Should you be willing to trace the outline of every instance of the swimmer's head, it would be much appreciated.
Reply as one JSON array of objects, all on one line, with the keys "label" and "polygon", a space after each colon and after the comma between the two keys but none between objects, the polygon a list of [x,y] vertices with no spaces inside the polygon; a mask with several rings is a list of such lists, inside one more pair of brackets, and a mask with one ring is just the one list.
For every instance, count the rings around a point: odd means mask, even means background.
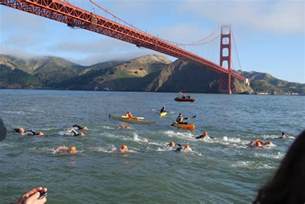
[{"label": "swimmer's head", "polygon": [[23,128],[15,128],[14,131],[18,133],[23,134],[25,131],[25,129]]},{"label": "swimmer's head", "polygon": [[184,146],[183,144],[183,150],[184,152],[188,152],[191,151],[190,145],[189,144],[185,144]]},{"label": "swimmer's head", "polygon": [[189,149],[190,147],[190,145],[188,144],[186,144],[182,147],[185,149]]},{"label": "swimmer's head", "polygon": [[208,132],[207,131],[203,131],[202,134],[203,136],[207,136],[208,134]]},{"label": "swimmer's head", "polygon": [[40,136],[44,136],[44,133],[40,131],[39,131],[35,133],[37,134],[35,135]]},{"label": "swimmer's head", "polygon": [[261,140],[256,140],[255,142],[255,146],[258,147],[264,146],[263,145],[263,144]]},{"label": "swimmer's head", "polygon": [[172,140],[169,144],[168,142],[168,146],[171,147],[175,147],[176,145],[177,144],[173,141]]},{"label": "swimmer's head", "polygon": [[122,144],[119,149],[120,153],[124,153],[128,152],[128,148],[127,145],[123,144]]},{"label": "swimmer's head", "polygon": [[78,152],[76,146],[70,146],[68,151],[69,151],[70,154],[76,154]]}]

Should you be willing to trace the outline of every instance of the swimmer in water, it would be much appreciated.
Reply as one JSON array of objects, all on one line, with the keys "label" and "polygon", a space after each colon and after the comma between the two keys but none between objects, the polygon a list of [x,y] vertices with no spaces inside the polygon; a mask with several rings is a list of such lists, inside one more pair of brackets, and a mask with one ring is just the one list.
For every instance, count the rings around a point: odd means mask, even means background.
[{"label": "swimmer in water", "polygon": [[18,133],[23,136],[24,134],[25,136],[26,130],[23,128],[16,128],[13,130],[17,133]]},{"label": "swimmer in water", "polygon": [[40,136],[44,136],[45,134],[43,132],[39,131],[27,130],[24,128],[17,128],[13,130],[23,136],[25,135]]},{"label": "swimmer in water", "polygon": [[121,146],[120,144],[119,152],[122,153],[128,153],[128,146],[126,144],[122,144]]},{"label": "swimmer in water", "polygon": [[87,127],[84,127],[76,124],[74,125],[70,128],[66,129],[66,135],[79,136],[85,136],[85,134],[88,129]]},{"label": "swimmer in water", "polygon": [[66,154],[74,155],[78,153],[78,151],[76,147],[77,146],[69,146],[71,147],[64,146],[61,146],[57,147],[54,151],[55,153]]},{"label": "swimmer in water", "polygon": [[177,144],[173,141],[170,142],[167,144],[167,147],[174,148],[178,145],[182,146],[179,144]]},{"label": "swimmer in water", "polygon": [[188,153],[186,152],[191,152],[192,150],[189,144],[185,144],[183,145],[177,144],[178,147],[177,148],[175,151],[176,152],[183,152]]},{"label": "swimmer in water", "polygon": [[120,129],[131,129],[131,128],[128,124],[124,123],[121,124],[117,127]]},{"label": "swimmer in water", "polygon": [[258,139],[255,140],[250,142],[249,145],[251,147],[263,148],[264,147],[272,146],[274,144],[270,141],[265,141]]},{"label": "swimmer in water", "polygon": [[26,133],[26,134],[36,136],[44,136],[44,133],[40,131],[27,130]]},{"label": "swimmer in water", "polygon": [[202,140],[210,138],[207,131],[203,131],[201,135],[195,137],[195,139],[199,139]]},{"label": "swimmer in water", "polygon": [[85,126],[81,126],[77,124],[76,124],[71,127],[75,128],[77,130],[85,131],[90,130]]},{"label": "swimmer in water", "polygon": [[280,135],[279,139],[284,139],[288,138],[288,136],[285,132],[281,132],[281,137]]}]

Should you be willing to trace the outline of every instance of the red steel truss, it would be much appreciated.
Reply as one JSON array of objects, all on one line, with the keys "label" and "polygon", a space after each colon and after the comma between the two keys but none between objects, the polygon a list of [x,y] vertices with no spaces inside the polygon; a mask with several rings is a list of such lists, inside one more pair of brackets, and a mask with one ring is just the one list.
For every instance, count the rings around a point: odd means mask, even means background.
[{"label": "red steel truss", "polygon": [[[134,44],[139,47],[144,47],[153,50],[175,57],[182,59],[189,60],[205,65],[212,70],[220,73],[229,74],[230,71],[218,65],[195,54],[185,50],[173,44],[154,36],[131,27],[126,26],[118,23],[75,6],[63,0],[0,0],[0,4],[37,15],[41,16],[67,24],[68,26],[81,28],[98,33],[130,43]],[[244,80],[244,77],[239,73],[232,70],[231,73],[232,77],[240,80]]]}]

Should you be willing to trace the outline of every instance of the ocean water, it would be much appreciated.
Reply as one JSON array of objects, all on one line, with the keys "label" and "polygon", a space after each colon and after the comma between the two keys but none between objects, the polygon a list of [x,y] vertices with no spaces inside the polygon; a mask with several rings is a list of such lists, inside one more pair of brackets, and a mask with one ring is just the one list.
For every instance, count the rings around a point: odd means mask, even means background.
[{"label": "ocean water", "polygon": [[[0,142],[0,203],[10,203],[25,191],[37,186],[46,186],[48,190],[48,203],[54,204],[85,203],[231,203],[251,203],[255,197],[257,189],[270,178],[296,136],[304,129],[305,113],[305,97],[267,96],[192,94],[196,99],[196,103],[178,103],[173,100],[175,93],[94,92],[73,91],[11,90],[0,90],[0,115],[9,130],[7,138]],[[156,122],[152,125],[131,125],[131,129],[118,129],[120,122],[109,119],[108,114],[120,114],[128,111]],[[197,115],[190,121],[195,123],[197,127],[195,132],[183,131],[170,126],[179,112],[189,116]],[[76,123],[86,126],[90,129],[86,137],[75,137],[62,135],[64,130]],[[41,138],[28,136],[22,138],[11,130],[16,127],[24,127],[44,131],[47,135]],[[265,149],[248,148],[247,144],[254,138],[270,139],[276,146]],[[190,144],[193,151],[189,153],[177,153],[166,148],[168,141],[174,141],[185,144]],[[74,156],[54,154],[53,149],[61,145],[76,145],[80,152]],[[117,147],[121,144],[127,144],[132,151],[127,154],[121,154],[110,151],[113,147]],[[200,134],[204,129],[214,138],[203,142],[194,140],[193,137]],[[160,119],[158,111],[164,104],[170,112],[168,116]],[[287,132],[290,137],[284,140],[276,139],[282,131]]]}]

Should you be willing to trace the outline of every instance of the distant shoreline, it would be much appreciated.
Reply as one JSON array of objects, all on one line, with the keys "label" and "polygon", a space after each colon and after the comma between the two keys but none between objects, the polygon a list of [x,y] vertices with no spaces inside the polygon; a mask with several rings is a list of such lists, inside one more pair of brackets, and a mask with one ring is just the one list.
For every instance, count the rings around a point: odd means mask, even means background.
[{"label": "distant shoreline", "polygon": [[[112,90],[107,91],[103,90],[90,90],[72,89],[57,89],[39,88],[0,88],[0,92],[2,90],[14,90],[19,91],[23,90],[28,91],[63,91],[82,92],[109,92],[109,93],[113,92],[117,92],[136,93],[168,93],[172,94],[174,93],[178,94],[180,92],[164,91],[130,91]],[[231,95],[246,95],[265,96],[305,96],[305,95],[298,94],[300,95],[279,94],[258,94],[252,93],[254,94],[246,93],[234,93]],[[184,93],[191,94],[203,94],[222,95],[227,95],[229,94],[223,93],[219,93],[201,92],[186,92]]]}]

